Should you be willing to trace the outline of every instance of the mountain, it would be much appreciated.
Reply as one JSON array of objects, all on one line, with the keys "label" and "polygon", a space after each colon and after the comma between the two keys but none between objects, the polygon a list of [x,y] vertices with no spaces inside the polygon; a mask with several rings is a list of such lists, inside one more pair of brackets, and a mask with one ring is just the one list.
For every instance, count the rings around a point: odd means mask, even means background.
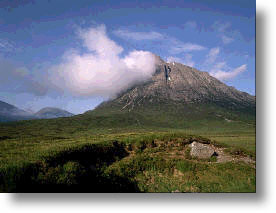
[{"label": "mountain", "polygon": [[34,114],[35,117],[43,119],[55,118],[62,117],[70,117],[74,115],[75,114],[73,114],[69,112],[58,108],[50,107],[45,107]]},{"label": "mountain", "polygon": [[12,105],[2,101],[0,101],[0,122],[12,121],[21,120],[25,120],[32,119],[32,114],[23,110],[20,109]]},{"label": "mountain", "polygon": [[[118,117],[119,120],[127,120],[130,125],[136,122],[138,126],[148,124],[171,127],[188,127],[191,123],[201,125],[213,121],[222,121],[228,123],[234,121],[239,121],[253,123],[255,122],[256,103],[255,98],[247,93],[239,91],[233,87],[228,86],[214,77],[210,76],[208,72],[203,72],[191,67],[178,63],[167,63],[157,56],[157,61],[156,72],[150,80],[138,84],[118,95],[115,99],[104,102],[95,109],[84,114],[90,114],[95,116]],[[169,65],[171,71],[167,70]],[[169,73],[166,79],[166,72]]]},{"label": "mountain", "polygon": [[[192,129],[201,127],[208,128],[220,128],[224,125],[231,126],[236,125],[239,129],[239,125],[255,127],[256,114],[256,102],[255,97],[244,92],[239,91],[233,87],[228,86],[217,79],[209,75],[209,73],[200,71],[196,69],[179,63],[167,63],[157,56],[157,63],[156,70],[152,78],[146,81],[138,83],[125,91],[123,91],[115,98],[102,103],[96,108],[85,113],[66,120],[61,119],[60,122],[66,122],[72,126],[76,125],[82,128],[90,128],[135,127],[188,128]],[[57,108],[45,108],[34,114],[35,118],[52,118],[73,116],[73,114]],[[172,68],[166,79],[166,74],[165,66]]]},{"label": "mountain", "polygon": [[48,107],[42,109],[35,113],[29,112],[30,111],[25,111],[5,102],[1,101],[0,102],[0,122],[6,122],[13,121],[26,120],[41,119],[45,119],[63,117],[69,117],[75,115],[69,112],[58,108]]}]

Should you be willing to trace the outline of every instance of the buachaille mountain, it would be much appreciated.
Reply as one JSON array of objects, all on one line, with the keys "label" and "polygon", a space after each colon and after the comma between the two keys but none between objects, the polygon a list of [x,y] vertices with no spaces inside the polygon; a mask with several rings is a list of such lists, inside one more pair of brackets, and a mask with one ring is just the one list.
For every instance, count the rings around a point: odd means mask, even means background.
[{"label": "buachaille mountain", "polygon": [[46,119],[50,118],[67,117],[69,117],[75,115],[69,112],[58,108],[50,107],[46,107],[33,114],[38,118],[42,118]]},{"label": "buachaille mountain", "polygon": [[[217,79],[209,75],[209,73],[200,71],[191,67],[178,63],[166,63],[161,58],[156,56],[157,60],[156,72],[150,80],[136,85],[118,95],[115,99],[104,102],[95,109],[84,113],[99,116],[117,116],[119,120],[123,120],[129,122],[129,124],[135,123],[138,125],[151,124],[172,127],[188,127],[190,123],[207,124],[212,121],[221,121],[225,122],[240,121],[244,122],[255,123],[255,97],[248,94],[249,93],[239,91],[233,87],[228,86]],[[125,119],[121,118],[124,114]]]}]

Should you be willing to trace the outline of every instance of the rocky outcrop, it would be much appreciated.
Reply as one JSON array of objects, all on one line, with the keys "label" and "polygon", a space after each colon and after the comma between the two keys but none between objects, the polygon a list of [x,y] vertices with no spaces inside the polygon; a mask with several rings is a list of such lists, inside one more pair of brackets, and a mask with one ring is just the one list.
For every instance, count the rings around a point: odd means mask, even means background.
[{"label": "rocky outcrop", "polygon": [[217,155],[215,151],[210,145],[206,144],[199,143],[195,141],[189,145],[191,149],[190,154],[193,158],[194,157],[201,159],[207,159],[213,156],[215,156]]}]

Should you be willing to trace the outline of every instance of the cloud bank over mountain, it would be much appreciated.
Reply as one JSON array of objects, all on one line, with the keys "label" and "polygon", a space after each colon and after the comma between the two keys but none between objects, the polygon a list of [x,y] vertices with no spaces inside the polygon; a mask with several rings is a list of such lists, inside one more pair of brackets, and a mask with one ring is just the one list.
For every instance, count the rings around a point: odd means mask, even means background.
[{"label": "cloud bank over mountain", "polygon": [[[8,62],[4,57],[0,57],[0,61],[2,65],[1,74],[6,77],[2,79],[2,84],[7,84],[7,90],[20,93],[28,93],[37,96],[46,96],[50,93],[55,96],[61,96],[65,94],[77,97],[93,97],[112,98],[122,91],[140,82],[151,78],[155,70],[155,56],[151,53],[149,48],[144,48],[150,51],[141,51],[134,50],[126,52],[127,48],[120,45],[108,36],[106,26],[104,24],[83,28],[77,28],[77,38],[81,43],[76,42],[74,48],[69,45],[64,48],[64,52],[55,64],[49,63],[47,67],[32,67],[16,66]],[[206,70],[213,76],[220,80],[225,81],[231,80],[247,70],[247,63],[235,68],[229,67],[221,55],[223,49],[218,46],[210,49],[199,44],[187,41],[185,42],[171,36],[154,31],[143,32],[129,30],[127,28],[110,31],[116,36],[126,40],[131,40],[137,42],[147,41],[148,42],[157,42],[165,51],[168,56],[166,58],[168,62],[178,62],[193,67],[197,66],[202,70]],[[216,26],[218,33],[224,32],[229,28],[230,24]],[[204,58],[200,60],[193,55],[200,51]],[[196,28],[196,23],[189,23],[188,27]],[[8,85],[16,84],[16,87],[11,88]]]},{"label": "cloud bank over mountain", "polygon": [[84,54],[76,50],[68,50],[64,55],[61,63],[51,68],[50,80],[54,86],[62,90],[70,91],[72,94],[80,96],[89,96],[100,95],[108,98],[113,96],[125,89],[139,82],[149,79],[155,71],[155,57],[151,52],[145,51],[132,51],[124,56],[122,56],[124,49],[119,45],[108,37],[104,24],[86,29],[80,29],[78,33],[79,38],[82,40],[83,46],[86,50]]}]

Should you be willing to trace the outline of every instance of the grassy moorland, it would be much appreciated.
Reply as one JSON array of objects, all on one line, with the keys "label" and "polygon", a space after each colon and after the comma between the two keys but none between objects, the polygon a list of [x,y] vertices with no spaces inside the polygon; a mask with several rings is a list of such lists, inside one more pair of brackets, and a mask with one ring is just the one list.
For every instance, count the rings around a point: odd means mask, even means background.
[{"label": "grassy moorland", "polygon": [[255,164],[242,161],[216,162],[215,158],[204,160],[194,159],[189,156],[189,144],[193,141],[201,141],[223,148],[226,153],[236,159],[247,156],[255,160],[255,131],[254,124],[247,123],[210,120],[205,126],[203,121],[190,122],[186,128],[169,128],[141,125],[132,122],[133,117],[120,117],[120,122],[116,116],[105,119],[93,116],[82,116],[67,118],[13,122],[0,124],[0,191],[5,192],[43,192],[47,191],[56,192],[75,192],[79,191],[98,192],[255,192]]}]

